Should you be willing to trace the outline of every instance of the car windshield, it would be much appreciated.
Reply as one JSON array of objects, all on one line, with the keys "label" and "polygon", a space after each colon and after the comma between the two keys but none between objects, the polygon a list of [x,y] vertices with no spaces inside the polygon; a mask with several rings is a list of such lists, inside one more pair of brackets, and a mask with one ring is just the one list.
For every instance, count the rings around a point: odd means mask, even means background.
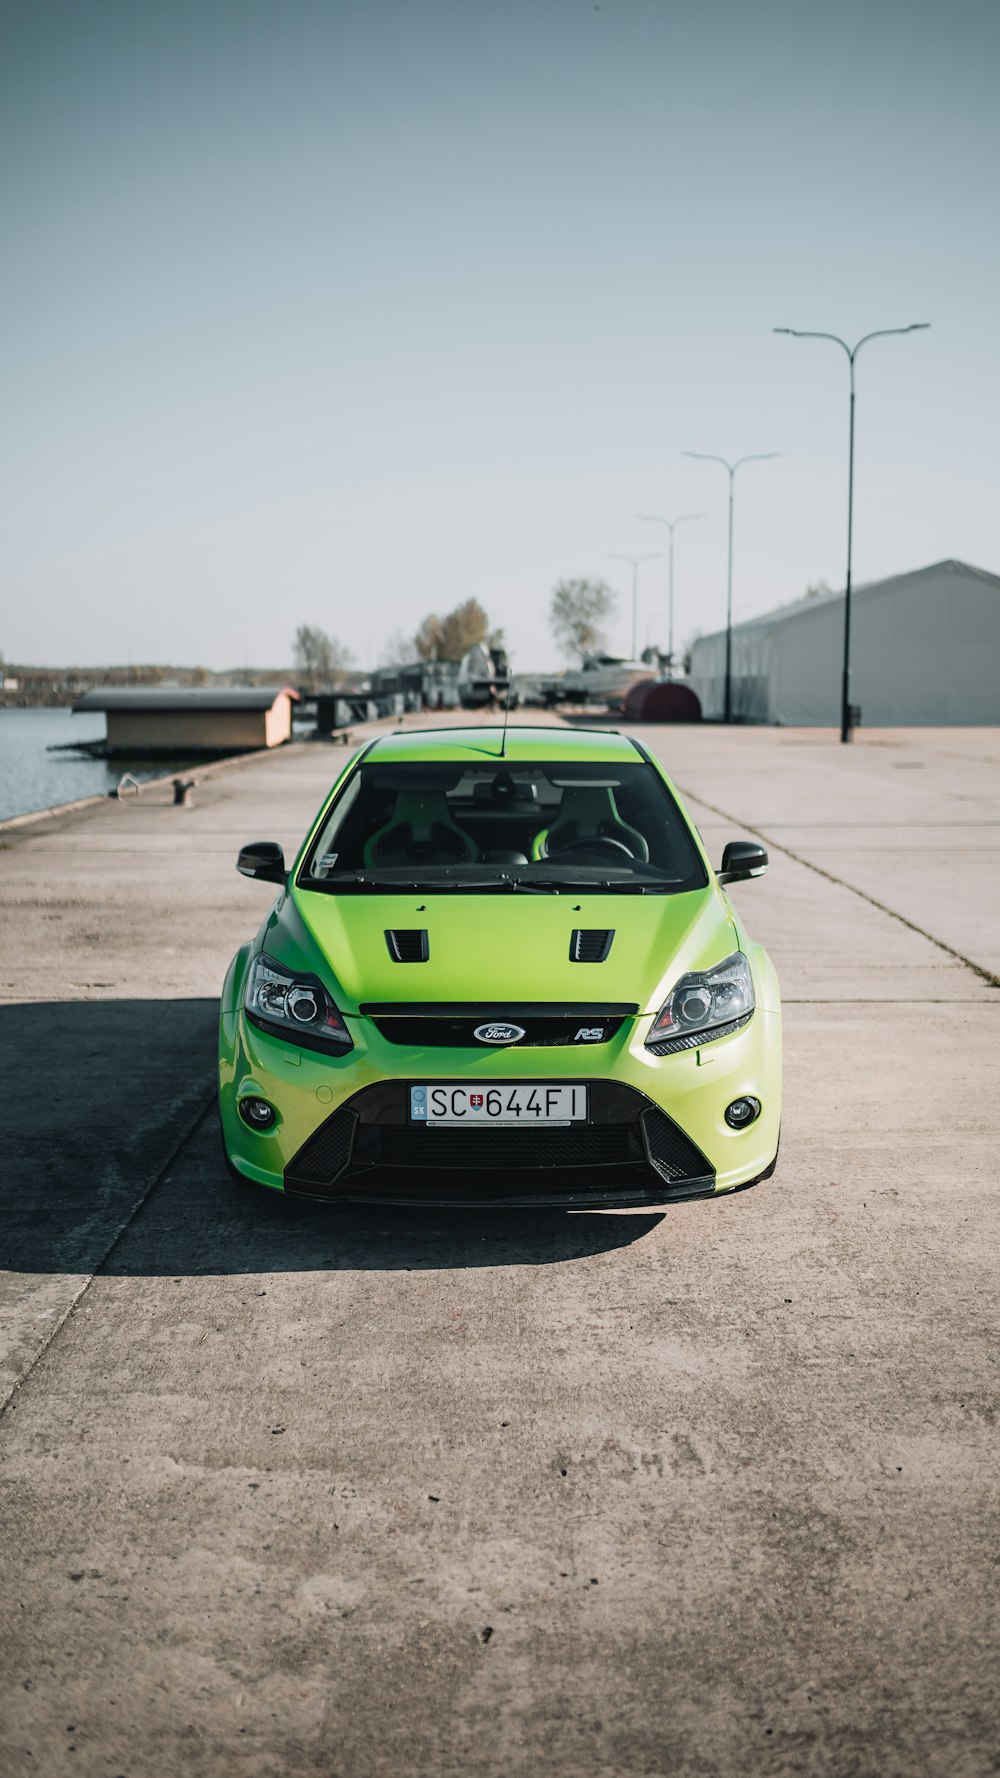
[{"label": "car windshield", "polygon": [[622,893],[674,893],[706,886],[707,876],[690,831],[662,778],[650,764],[528,762],[496,760],[473,764],[361,762],[328,810],[297,880],[301,887],[335,893],[418,889],[558,892],[589,888]]}]

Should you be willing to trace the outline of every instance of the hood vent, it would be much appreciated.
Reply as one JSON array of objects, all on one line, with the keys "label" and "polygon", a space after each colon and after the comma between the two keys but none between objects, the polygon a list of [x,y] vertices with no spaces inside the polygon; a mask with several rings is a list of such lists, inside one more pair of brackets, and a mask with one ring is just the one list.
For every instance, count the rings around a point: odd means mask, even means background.
[{"label": "hood vent", "polygon": [[569,956],[571,961],[581,963],[602,963],[607,959],[614,939],[614,929],[574,929],[570,943]]},{"label": "hood vent", "polygon": [[385,935],[388,951],[394,961],[401,963],[416,963],[429,961],[429,941],[428,932],[424,929],[386,929]]}]

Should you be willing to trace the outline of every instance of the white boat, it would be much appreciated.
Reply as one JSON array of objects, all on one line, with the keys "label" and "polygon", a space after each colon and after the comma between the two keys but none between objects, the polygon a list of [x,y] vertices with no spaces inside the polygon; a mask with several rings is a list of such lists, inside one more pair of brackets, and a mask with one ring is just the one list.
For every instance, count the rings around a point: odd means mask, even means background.
[{"label": "white boat", "polygon": [[583,657],[580,668],[566,672],[550,695],[550,701],[611,706],[621,705],[636,680],[650,677],[653,670],[648,663],[600,653]]}]

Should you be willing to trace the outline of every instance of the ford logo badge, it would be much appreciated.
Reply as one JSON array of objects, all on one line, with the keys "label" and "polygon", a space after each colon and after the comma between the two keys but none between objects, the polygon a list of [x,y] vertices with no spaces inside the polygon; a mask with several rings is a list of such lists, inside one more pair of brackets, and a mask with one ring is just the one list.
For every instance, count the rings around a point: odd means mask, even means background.
[{"label": "ford logo badge", "polygon": [[488,1044],[514,1044],[526,1035],[525,1029],[515,1024],[498,1022],[483,1024],[475,1028],[474,1035],[478,1041]]}]

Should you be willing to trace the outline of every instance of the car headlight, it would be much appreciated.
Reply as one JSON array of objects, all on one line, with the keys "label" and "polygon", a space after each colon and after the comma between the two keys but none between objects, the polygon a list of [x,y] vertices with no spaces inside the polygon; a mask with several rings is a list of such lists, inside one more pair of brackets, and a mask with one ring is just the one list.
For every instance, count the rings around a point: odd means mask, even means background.
[{"label": "car headlight", "polygon": [[343,1018],[328,992],[316,976],[289,971],[268,954],[262,953],[253,959],[248,972],[244,996],[244,1007],[251,1022],[262,1030],[305,1047],[335,1053],[342,1053],[352,1048],[353,1043]]},{"label": "car headlight", "polygon": [[646,1045],[658,1056],[695,1047],[736,1030],[752,1016],[755,1004],[751,972],[746,956],[738,951],[709,971],[687,973],[677,982],[656,1018],[646,1039]]}]

